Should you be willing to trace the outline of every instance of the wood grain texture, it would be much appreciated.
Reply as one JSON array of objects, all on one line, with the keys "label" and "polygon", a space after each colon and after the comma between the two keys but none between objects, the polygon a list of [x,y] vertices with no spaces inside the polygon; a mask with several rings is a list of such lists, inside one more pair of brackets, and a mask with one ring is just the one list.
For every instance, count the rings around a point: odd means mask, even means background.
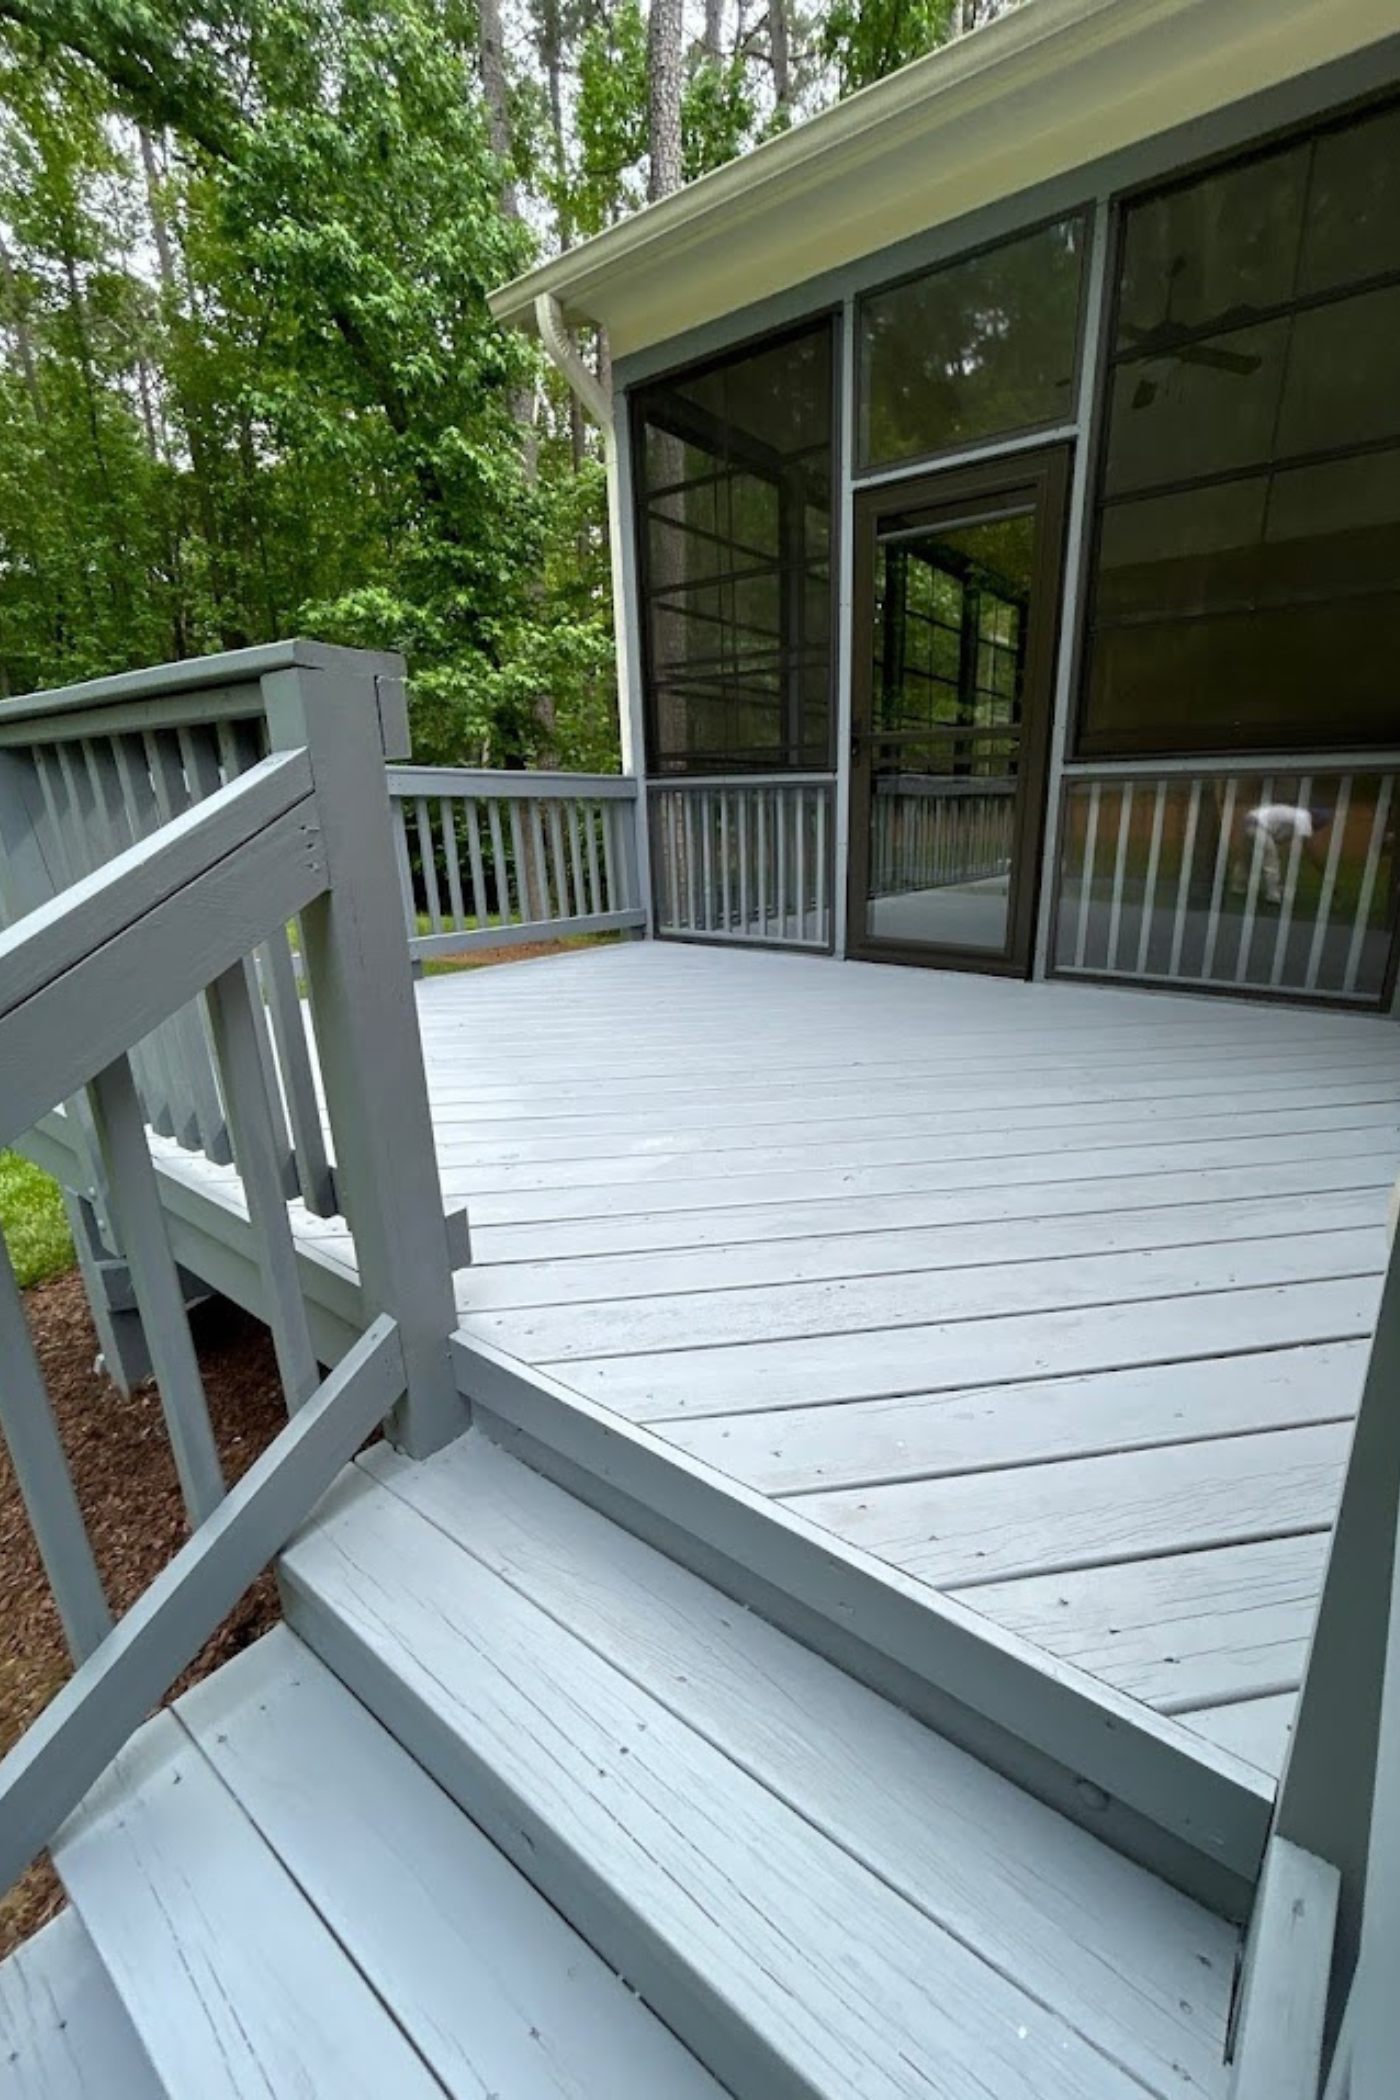
[{"label": "wood grain texture", "polygon": [[[544,1260],[488,1266],[474,1279],[465,1309],[477,1314],[533,1307],[596,1304],[872,1276],[901,1275],[912,1294],[924,1289],[922,1275],[1002,1264],[1008,1248],[1004,1222],[850,1231],[774,1238],[771,1242],[598,1258],[590,1261]],[[1021,1262],[1073,1260],[1138,1250],[1214,1246],[1227,1263],[1230,1242],[1294,1236],[1293,1208],[1267,1197],[1252,1202],[1236,1199],[1122,1210],[1107,1207],[1079,1216],[1026,1216],[1017,1220],[1016,1251]],[[1318,1198],[1308,1206],[1311,1235],[1378,1229],[1383,1222],[1386,1192],[1382,1185]]]},{"label": "wood grain texture", "polygon": [[[492,1438],[577,1496],[780,1625],[1072,1819],[1113,1833],[1112,1842],[1193,1897],[1234,1918],[1247,1903],[1265,1838],[1272,1798],[1262,1774],[1228,1753],[1202,1747],[1202,1738],[999,1625],[995,1620],[810,1524],[794,1506],[754,1493],[537,1371],[459,1336],[454,1346],[463,1379]],[[1090,1805],[1077,1786],[1081,1777],[1093,1782]]]},{"label": "wood grain texture", "polygon": [[157,2079],[111,1981],[76,1913],[67,1909],[0,1965],[0,2068],[16,2100],[166,2100],[165,2089]]},{"label": "wood grain texture", "polygon": [[224,1499],[0,1762],[0,1883],[7,1886],[42,1847],[261,1571],[268,1565],[403,1389],[403,1358],[394,1324],[381,1315]]},{"label": "wood grain texture", "polygon": [[168,2092],[214,2100],[265,2100],[272,2094],[439,2100],[443,2089],[171,1713],[151,1719],[112,1765],[61,1835],[54,1852],[65,1884],[157,2075]]},{"label": "wood grain texture", "polygon": [[1162,1318],[1170,1301],[1207,1293],[1240,1292],[1327,1279],[1374,1278],[1372,1294],[1377,1302],[1386,1231],[1380,1219],[1369,1228],[1067,1258],[996,1260],[963,1268],[910,1266],[895,1273],[665,1294],[645,1299],[466,1316],[462,1329],[539,1363],[696,1350],[870,1331],[887,1336],[905,1327],[1013,1317],[1077,1307],[1156,1301]]},{"label": "wood grain texture", "polygon": [[1181,1714],[1180,1719],[1207,1739],[1229,1749],[1276,1777],[1282,1770],[1297,1702],[1295,1691],[1278,1695],[1206,1707]]},{"label": "wood grain texture", "polygon": [[291,1622],[370,1705],[391,1701],[401,1740],[729,2086],[749,2094],[912,2099],[932,2086],[954,2100],[1141,2093],[1140,2083],[879,1880],[647,1693],[381,1487],[341,1489],[283,1562]]},{"label": "wood grain texture", "polygon": [[311,1652],[287,1630],[279,1628],[180,1700],[177,1715],[244,1810],[446,2088],[462,2100],[498,2092],[522,2100],[723,2100],[715,2082]]},{"label": "wood grain texture", "polygon": [[835,1488],[943,1478],[1000,1469],[1351,1418],[1364,1374],[1367,1344],[1359,1341],[1150,1365],[1092,1375],[967,1388],[954,1392],[671,1423],[665,1433],[679,1447],[770,1494],[805,1497]]},{"label": "wood grain texture", "polygon": [[607,1659],[952,1934],[1033,1991],[1150,2084],[1177,2076],[1185,2090],[1219,2090],[1227,1973],[1234,1959],[1231,1928],[1153,1878],[704,1582],[473,1436],[422,1467],[409,1467],[385,1452],[365,1454],[365,1470]]},{"label": "wood grain texture", "polygon": [[1179,1713],[1190,1724],[1192,1708],[1279,1693],[1300,1683],[1327,1555],[1327,1535],[1321,1532],[1309,1536],[1271,1540],[1058,1575],[1025,1578],[975,1590],[970,1599],[999,1624],[1160,1710]]},{"label": "wood grain texture", "polygon": [[1189,1295],[1127,1304],[1098,1304],[1012,1315],[642,1354],[575,1359],[559,1367],[568,1384],[639,1422],[733,1413],[1014,1381],[1031,1371],[1040,1376],[1069,1375],[1200,1356],[1367,1337],[1374,1319],[1379,1280],[1371,1276]]},{"label": "wood grain texture", "polygon": [[938,1586],[960,1588],[1022,1576],[1132,1563],[1138,1559],[1327,1529],[1335,1513],[1351,1437],[1349,1421],[988,1471],[968,1477],[840,1490],[803,1497],[801,1507],[809,1518]]},{"label": "wood grain texture", "polygon": [[1323,2048],[1340,1879],[1337,1869],[1278,1836],[1272,1839],[1267,1851],[1247,1948],[1234,2050],[1231,2100],[1316,2100],[1323,2068]]}]

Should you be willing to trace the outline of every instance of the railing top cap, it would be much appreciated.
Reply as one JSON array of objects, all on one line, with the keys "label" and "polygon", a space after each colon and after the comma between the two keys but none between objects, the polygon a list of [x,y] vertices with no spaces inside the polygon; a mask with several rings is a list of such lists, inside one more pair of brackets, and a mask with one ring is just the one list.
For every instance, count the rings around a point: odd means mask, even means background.
[{"label": "railing top cap", "polygon": [[117,674],[64,687],[24,695],[0,703],[0,727],[71,711],[172,697],[220,687],[254,685],[265,676],[294,668],[343,669],[402,678],[405,660],[396,653],[347,649],[302,638],[291,639]]}]

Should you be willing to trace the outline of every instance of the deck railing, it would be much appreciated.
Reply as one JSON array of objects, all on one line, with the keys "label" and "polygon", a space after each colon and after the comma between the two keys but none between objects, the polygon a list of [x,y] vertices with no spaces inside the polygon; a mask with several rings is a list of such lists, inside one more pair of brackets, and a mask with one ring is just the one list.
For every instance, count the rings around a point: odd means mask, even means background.
[{"label": "deck railing", "polygon": [[622,777],[391,766],[388,774],[398,871],[414,960],[568,936],[642,929],[646,922],[637,873],[635,812],[638,783]]},{"label": "deck railing", "polygon": [[[1286,994],[1373,1006],[1381,1004],[1396,913],[1395,829],[1400,758],[1340,771],[1334,765],[1171,769],[1116,767],[1070,777],[1064,809],[1054,963],[1057,974]],[[1292,824],[1277,812],[1300,811],[1307,821]]]},{"label": "deck railing", "polygon": [[[0,1422],[77,1669],[0,1767],[0,1889],[34,1856],[261,1569],[273,1558],[377,1421],[412,1453],[438,1448],[466,1424],[447,1352],[454,1312],[448,1246],[393,862],[374,667],[348,654],[290,645],[212,667],[257,693],[269,756],[253,760],[88,870],[40,895],[61,827],[37,822],[16,851],[32,896],[0,939],[0,1146],[14,1142],[66,1100],[85,1116],[145,1333],[192,1534],[142,1599],[114,1627],[8,1259],[0,1240]],[[137,1072],[158,1026],[201,1004],[226,1150],[240,1178],[290,1420],[247,1474],[227,1493],[150,1146]],[[278,1071],[269,1059],[256,957],[299,915],[328,1118],[361,1277],[364,1331],[329,1376],[322,1376],[289,1215]],[[97,686],[18,709],[31,747],[5,722],[8,783],[41,790],[45,772],[59,812],[78,810],[118,739],[151,736],[123,753],[129,795],[154,797],[165,744],[217,688],[205,664]],[[58,722],[83,724],[92,749],[51,760]]]},{"label": "deck railing", "polygon": [[1400,2009],[1394,1988],[1400,1952],[1400,1406],[1400,1245],[1394,1238],[1319,1609],[1248,1940],[1233,2039],[1235,2073],[1231,2100],[1367,2100],[1393,2090],[1400,2053]]},{"label": "deck railing", "polygon": [[724,942],[828,950],[832,942],[832,780],[828,775],[786,775],[670,780],[649,787],[653,907],[658,935]]},{"label": "deck railing", "polygon": [[1007,873],[1012,862],[1016,783],[1009,779],[943,778],[898,775],[877,779],[872,804],[870,895],[878,898],[992,878]]},{"label": "deck railing", "polygon": [[[0,909],[7,924],[61,889],[90,876],[140,840],[147,839],[262,761],[270,747],[264,700],[256,678],[217,688],[198,687],[161,696],[158,706],[140,697],[95,700],[92,689],[0,709]],[[277,926],[250,959],[260,1060],[281,1082],[269,1096],[280,1181],[318,1214],[332,1215],[339,1206],[323,1139],[303,1025],[292,926]],[[231,1140],[213,1052],[210,1016],[201,998],[163,1018],[132,1051],[133,1078],[147,1122],[160,1134],[221,1164],[231,1158]],[[75,1216],[80,1243],[88,1243],[101,1221]]]}]

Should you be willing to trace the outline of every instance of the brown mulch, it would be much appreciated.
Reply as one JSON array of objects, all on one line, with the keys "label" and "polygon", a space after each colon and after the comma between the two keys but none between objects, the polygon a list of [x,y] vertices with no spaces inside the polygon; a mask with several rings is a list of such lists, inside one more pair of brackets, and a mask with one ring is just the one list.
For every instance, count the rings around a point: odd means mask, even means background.
[{"label": "brown mulch", "polygon": [[[98,1347],[79,1276],[76,1271],[26,1292],[27,1315],[93,1547],[114,1613],[120,1615],[136,1601],[185,1540],[188,1529],[156,1389],[150,1382],[126,1398],[94,1368]],[[9,1749],[69,1676],[71,1664],[7,1454],[0,1440],[0,1755]],[[191,1322],[226,1479],[233,1484],[287,1421],[267,1328],[227,1303],[217,1299],[193,1313]],[[268,1630],[280,1617],[275,1578],[269,1569],[252,1587],[171,1692],[172,1698]],[[45,1856],[0,1901],[0,1958],[62,1908],[62,1892]]]}]

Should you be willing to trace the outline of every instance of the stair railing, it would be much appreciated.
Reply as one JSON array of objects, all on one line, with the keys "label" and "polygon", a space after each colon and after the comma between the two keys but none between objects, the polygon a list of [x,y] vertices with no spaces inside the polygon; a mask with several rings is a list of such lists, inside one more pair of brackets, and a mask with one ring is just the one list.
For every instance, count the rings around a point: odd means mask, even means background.
[{"label": "stair railing", "polygon": [[[0,1147],[54,1114],[83,1121],[145,1336],[192,1532],[136,1606],[114,1625],[7,1255],[0,1241],[0,1421],[77,1670],[0,1766],[0,1889],[22,1871],[379,1422],[414,1456],[439,1448],[466,1425],[447,1350],[454,1314],[451,1267],[395,869],[384,774],[383,660],[295,644],[87,687],[15,711],[45,752],[73,740],[54,731],[78,721],[95,748],[51,775],[78,788],[122,737],[143,739],[124,759],[133,795],[154,795],[161,740],[197,697],[253,689],[246,715],[268,748],[112,854],[41,895],[60,828],[35,824],[9,848],[32,900],[0,937]],[[245,1200],[290,1421],[235,1487],[226,1491],[152,1153],[142,1079],[159,1095],[169,1071],[152,1047],[155,1031],[195,1012],[205,1039],[210,1087]],[[322,1079],[336,1189],[355,1239],[364,1308],[362,1334],[329,1372],[302,1288],[285,1143],[286,1080],[269,1050],[260,957],[297,921],[311,1004],[294,1021]],[[17,720],[1,712],[13,828],[16,787],[43,787]]]}]

